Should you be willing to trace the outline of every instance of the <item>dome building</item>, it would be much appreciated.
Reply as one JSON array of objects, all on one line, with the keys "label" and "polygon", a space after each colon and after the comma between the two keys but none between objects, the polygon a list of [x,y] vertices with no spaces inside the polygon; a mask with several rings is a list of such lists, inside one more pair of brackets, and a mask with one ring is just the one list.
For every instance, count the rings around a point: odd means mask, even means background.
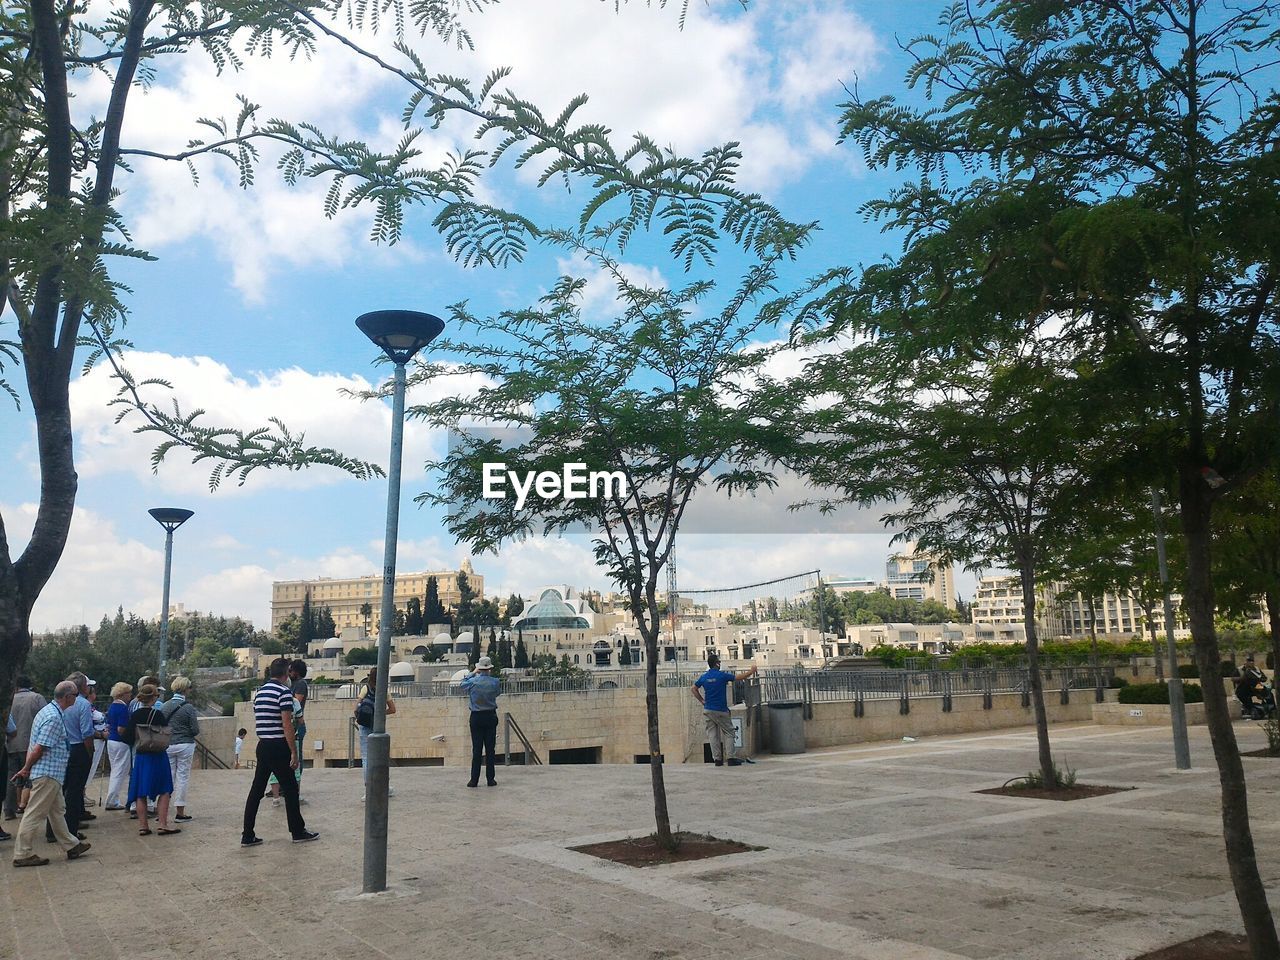
[{"label": "dome building", "polygon": [[547,586],[540,592],[537,600],[512,621],[511,634],[514,639],[523,639],[528,656],[549,655],[558,658],[568,656],[571,663],[582,667],[616,665],[614,644],[602,638],[601,617],[571,585]]}]

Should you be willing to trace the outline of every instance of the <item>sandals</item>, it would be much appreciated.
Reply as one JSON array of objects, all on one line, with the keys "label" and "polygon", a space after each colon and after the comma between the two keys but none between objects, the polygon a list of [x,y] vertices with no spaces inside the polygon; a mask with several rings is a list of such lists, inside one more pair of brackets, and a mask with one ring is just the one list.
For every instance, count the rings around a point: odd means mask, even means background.
[{"label": "sandals", "polygon": [[152,834],[152,830],[148,828],[143,828],[139,830],[139,836],[147,836]]},{"label": "sandals", "polygon": [[178,834],[182,832],[180,828],[172,828],[162,827],[156,831],[158,835],[163,836]]}]

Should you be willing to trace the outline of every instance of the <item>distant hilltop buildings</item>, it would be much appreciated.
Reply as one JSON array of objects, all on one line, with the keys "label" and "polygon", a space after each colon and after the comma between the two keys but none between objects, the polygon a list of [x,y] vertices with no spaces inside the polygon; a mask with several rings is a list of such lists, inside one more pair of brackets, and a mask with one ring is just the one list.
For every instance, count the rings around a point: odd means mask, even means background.
[{"label": "distant hilltop buildings", "polygon": [[955,608],[957,600],[954,565],[939,563],[935,555],[918,551],[915,544],[911,543],[901,552],[890,557],[886,563],[885,577],[881,579],[839,576],[824,580],[824,585],[838,593],[887,591],[894,599],[923,601],[934,600],[949,608]]},{"label": "distant hilltop buildings", "polygon": [[[271,627],[273,632],[292,615],[301,615],[303,605],[308,599],[312,608],[328,607],[337,631],[359,626],[375,636],[379,630],[383,578],[379,573],[350,578],[323,578],[272,582]],[[475,572],[469,559],[464,559],[459,569],[396,574],[393,601],[397,609],[404,610],[411,598],[424,599],[428,578],[435,578],[440,603],[446,608],[456,607],[462,598],[460,584],[463,578],[477,600],[484,598],[484,576]]]}]

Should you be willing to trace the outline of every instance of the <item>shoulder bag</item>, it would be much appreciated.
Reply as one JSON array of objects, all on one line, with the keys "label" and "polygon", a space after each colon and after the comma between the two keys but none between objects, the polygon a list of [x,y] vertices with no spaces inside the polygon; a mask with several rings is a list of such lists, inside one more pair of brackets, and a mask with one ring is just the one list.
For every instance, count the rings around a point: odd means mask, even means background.
[{"label": "shoulder bag", "polygon": [[135,743],[135,749],[140,753],[165,753],[170,743],[171,732],[168,726],[154,723],[157,712],[153,706],[152,711],[151,722],[144,724],[136,724]]}]

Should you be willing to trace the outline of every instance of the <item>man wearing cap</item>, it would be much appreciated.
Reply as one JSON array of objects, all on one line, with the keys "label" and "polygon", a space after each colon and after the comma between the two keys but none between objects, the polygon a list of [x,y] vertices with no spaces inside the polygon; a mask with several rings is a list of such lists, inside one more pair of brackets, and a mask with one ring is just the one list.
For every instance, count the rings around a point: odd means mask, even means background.
[{"label": "man wearing cap", "polygon": [[[70,834],[77,834],[82,822],[96,819],[96,815],[88,814],[84,806],[85,790],[91,769],[91,763],[94,747],[95,733],[92,716],[93,708],[87,696],[92,681],[82,671],[69,674],[65,681],[74,684],[78,693],[71,706],[62,712],[62,719],[65,727],[68,756],[63,784],[66,825]],[[46,826],[46,840],[53,843],[56,838],[52,826]]]},{"label": "man wearing cap", "polygon": [[67,829],[63,787],[69,759],[69,749],[63,716],[76,703],[77,689],[75,682],[68,680],[58,684],[54,691],[55,700],[40,710],[32,724],[29,749],[23,766],[14,777],[30,781],[30,799],[17,832],[14,855],[14,867],[39,866],[47,864],[49,859],[36,855],[32,843],[42,822],[52,825],[55,838],[65,851],[69,860],[77,859],[89,850],[91,845]]},{"label": "man wearing cap", "polygon": [[483,752],[486,769],[486,779],[489,786],[496,786],[494,755],[497,725],[497,698],[500,693],[500,682],[492,674],[493,663],[487,655],[478,659],[475,670],[461,680],[460,687],[469,694],[470,720],[470,729],[472,744],[472,756],[471,775],[467,787],[477,788]]},{"label": "man wearing cap", "polygon": [[753,665],[750,670],[737,673],[720,670],[720,660],[717,654],[713,653],[707,657],[708,670],[695,681],[691,688],[693,695],[703,707],[705,728],[715,766],[723,766],[726,760],[731,767],[741,765],[742,761],[733,755],[735,735],[727,695],[728,683],[747,679],[758,672],[758,667]]},{"label": "man wearing cap", "polygon": [[[29,745],[30,734],[35,716],[49,703],[42,695],[33,691],[31,679],[20,675],[17,679],[17,690],[11,703],[9,715],[14,724],[15,732],[8,734],[6,746],[9,762],[8,767],[11,772],[19,770],[23,765]],[[25,809],[27,789],[26,784],[6,779],[4,805],[4,818],[10,820],[20,816]]]}]

